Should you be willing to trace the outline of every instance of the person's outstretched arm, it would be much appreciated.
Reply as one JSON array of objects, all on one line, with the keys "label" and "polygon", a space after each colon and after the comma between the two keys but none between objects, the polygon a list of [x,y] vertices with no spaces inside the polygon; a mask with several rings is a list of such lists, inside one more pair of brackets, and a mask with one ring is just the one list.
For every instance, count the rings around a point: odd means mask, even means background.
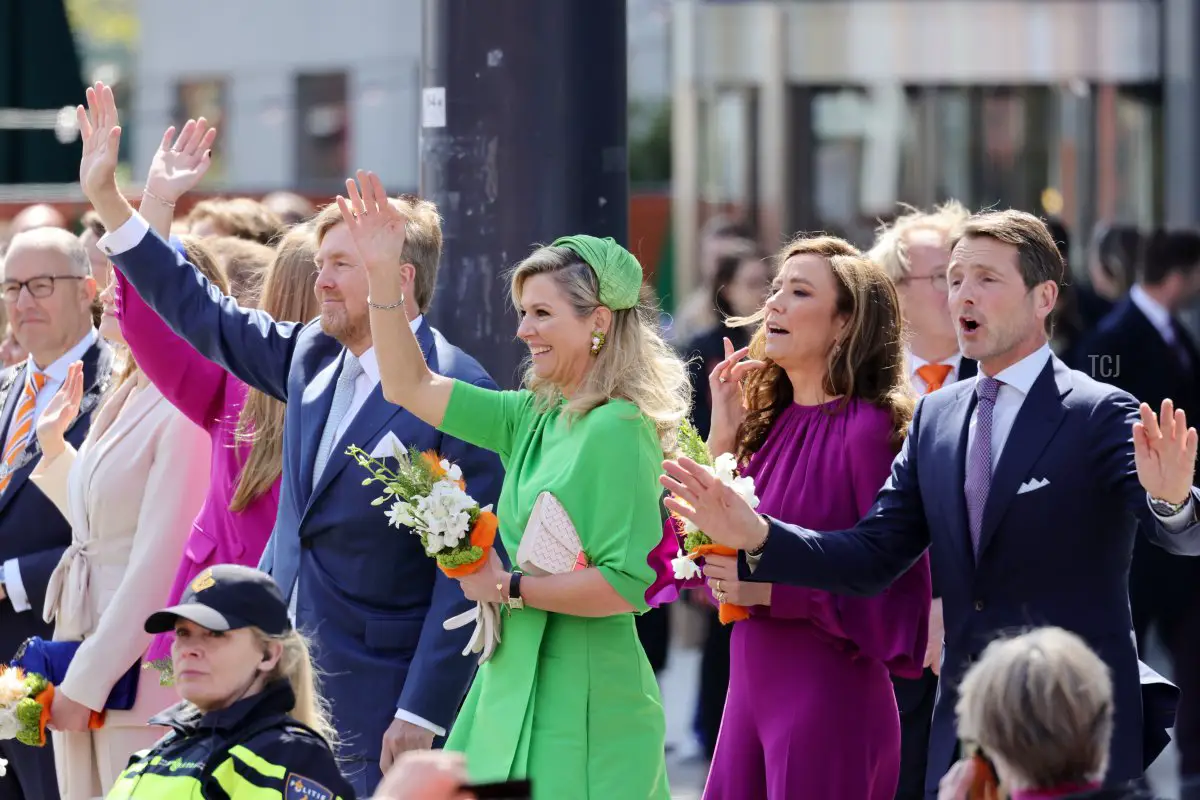
[{"label": "person's outstretched arm", "polygon": [[115,173],[121,131],[111,90],[101,84],[88,89],[88,111],[79,106],[77,115],[84,142],[80,171],[81,186],[109,232],[100,240],[100,246],[137,291],[171,329],[207,359],[218,364],[244,382],[280,400],[286,399],[287,377],[297,336],[302,326],[296,323],[279,323],[261,311],[241,309],[233,299],[225,296],[151,228],[145,219],[136,213],[117,187]]},{"label": "person's outstretched arm", "polygon": [[419,419],[434,427],[441,426],[455,380],[433,373],[428,367],[405,312],[406,287],[412,287],[413,266],[403,262],[406,218],[390,204],[378,175],[360,170],[357,174],[358,184],[352,179],[346,181],[349,199],[339,196],[337,202],[368,273],[369,285],[370,325],[373,342],[388,342],[389,346],[376,348],[382,391],[387,400],[403,407]]}]

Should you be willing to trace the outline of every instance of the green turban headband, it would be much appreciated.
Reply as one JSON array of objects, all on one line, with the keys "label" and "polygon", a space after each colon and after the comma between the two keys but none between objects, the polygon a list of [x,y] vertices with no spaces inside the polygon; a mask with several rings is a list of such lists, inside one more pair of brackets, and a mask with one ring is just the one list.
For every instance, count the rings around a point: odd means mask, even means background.
[{"label": "green turban headband", "polygon": [[555,247],[564,247],[573,251],[591,267],[597,276],[599,287],[599,298],[602,304],[613,310],[629,309],[638,305],[643,275],[641,265],[631,253],[610,237],[602,239],[587,235],[573,235],[559,238],[551,244]]}]

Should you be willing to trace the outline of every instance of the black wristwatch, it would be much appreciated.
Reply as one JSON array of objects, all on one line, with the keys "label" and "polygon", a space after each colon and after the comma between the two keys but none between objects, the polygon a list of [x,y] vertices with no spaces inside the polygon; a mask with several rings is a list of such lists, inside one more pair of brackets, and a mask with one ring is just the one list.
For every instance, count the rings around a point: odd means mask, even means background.
[{"label": "black wristwatch", "polygon": [[1149,503],[1153,512],[1160,517],[1171,517],[1183,510],[1187,505],[1191,498],[1187,498],[1181,503],[1172,503],[1166,500],[1152,496],[1149,496]]},{"label": "black wristwatch", "polygon": [[522,575],[521,571],[514,570],[511,574],[509,584],[509,598],[506,603],[507,607],[511,610],[521,610],[524,606],[524,602],[520,593],[520,582]]}]

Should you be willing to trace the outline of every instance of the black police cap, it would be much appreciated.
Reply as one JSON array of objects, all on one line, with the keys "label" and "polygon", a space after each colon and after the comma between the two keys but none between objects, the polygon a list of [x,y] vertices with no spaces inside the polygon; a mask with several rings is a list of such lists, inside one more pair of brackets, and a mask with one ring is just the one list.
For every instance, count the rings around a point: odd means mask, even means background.
[{"label": "black police cap", "polygon": [[256,569],[239,565],[225,564],[207,568],[191,581],[179,604],[156,612],[147,619],[144,626],[146,632],[155,634],[173,631],[178,619],[188,620],[210,630],[223,632],[249,627],[257,627],[269,635],[280,636],[291,630],[286,604],[278,586],[270,576]]}]

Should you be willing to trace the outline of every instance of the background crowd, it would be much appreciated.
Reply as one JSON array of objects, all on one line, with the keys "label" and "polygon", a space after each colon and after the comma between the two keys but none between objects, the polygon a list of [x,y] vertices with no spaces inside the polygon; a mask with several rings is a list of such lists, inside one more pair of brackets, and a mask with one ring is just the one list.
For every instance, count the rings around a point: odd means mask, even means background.
[{"label": "background crowd", "polygon": [[[30,207],[13,221],[4,248],[4,460],[0,492],[0,646],[9,656],[30,635],[84,642],[51,710],[54,745],[41,750],[0,742],[9,769],[0,786],[11,797],[94,798],[118,785],[133,753],[151,746],[171,723],[144,725],[179,699],[166,681],[195,621],[178,612],[166,627],[132,624],[187,599],[214,565],[262,566],[274,580],[291,622],[252,625],[279,640],[295,627],[318,638],[313,660],[333,713],[296,715],[336,749],[348,790],[367,797],[400,755],[444,743],[473,679],[469,718],[508,720],[515,734],[503,753],[467,743],[468,754],[494,772],[562,771],[563,786],[606,753],[588,751],[572,764],[554,764],[537,745],[557,735],[533,700],[564,703],[572,688],[549,679],[514,702],[515,669],[499,661],[476,674],[474,660],[460,656],[468,632],[441,628],[486,589],[439,574],[414,541],[390,528],[339,443],[372,443],[387,433],[459,463],[474,498],[505,508],[501,484],[547,469],[574,481],[565,461],[540,463],[514,433],[539,426],[532,411],[490,405],[491,377],[424,319],[437,281],[442,234],[436,208],[413,197],[398,201],[400,278],[374,268],[366,237],[336,204],[317,210],[295,196],[207,201],[176,221],[173,208],[207,170],[213,131],[201,119],[165,134],[134,212],[98,178],[80,177],[97,211],[69,224],[48,207]],[[952,247],[974,217],[952,201],[929,211],[907,209],[882,225],[868,253],[833,237],[800,238],[770,257],[737,222],[717,220],[703,232],[702,288],[673,319],[657,319],[644,292],[615,302],[603,282],[624,256],[575,242],[530,258],[528,277],[575,268],[594,296],[580,301],[582,342],[604,333],[591,359],[606,365],[640,340],[662,360],[657,380],[688,363],[693,423],[716,452],[735,452],[759,485],[760,513],[808,528],[846,529],[871,512],[920,397],[977,377],[981,365],[960,350],[961,319],[950,306]],[[942,595],[959,579],[948,565],[923,556],[878,599],[737,579],[737,566],[715,559],[715,586],[685,590],[709,619],[694,727],[713,763],[707,794],[724,797],[923,797],[937,789],[949,765],[929,761],[945,626]],[[1059,264],[1027,288],[1056,284],[1037,326],[1060,361],[1157,409],[1169,398],[1190,416],[1197,401],[1200,350],[1183,314],[1200,292],[1200,233],[1110,228],[1095,232],[1085,285],[1061,281],[1069,233],[1051,220],[1047,233]],[[954,666],[960,736],[988,754],[954,766],[951,782],[993,767],[1004,785],[1090,791],[1114,762],[1131,778],[1128,755],[1108,750],[1124,678],[1086,626],[1073,634],[1051,629],[968,653],[977,667]],[[601,567],[609,605],[582,605],[566,584],[528,580],[526,591],[548,633],[512,633],[545,659],[576,651],[581,637],[607,645],[573,674],[626,668],[640,687],[633,697],[596,694],[595,701],[634,714],[658,694],[637,671],[663,668],[669,635],[666,608],[648,609],[646,553],[656,547],[659,520],[653,485],[636,513],[653,521],[612,521],[609,508],[571,507],[598,528],[656,534]],[[1127,590],[1138,648],[1153,628],[1171,653],[1179,695],[1174,727],[1184,776],[1200,772],[1200,580],[1200,562],[1155,544],[1148,530],[1134,540]],[[601,427],[563,446],[536,434],[548,454],[609,452],[611,471],[645,460],[645,430],[623,451],[614,428]],[[1148,738],[1137,774],[1160,751],[1171,685],[1141,667],[1141,701]],[[652,421],[648,464],[671,452],[671,420],[686,410],[684,388],[635,403]],[[514,284],[530,349],[565,352],[569,341]],[[1058,711],[1040,725],[1065,751],[1021,750],[1011,709],[1027,707]],[[88,730],[113,684],[133,666],[145,667],[135,706]],[[531,386],[578,388],[586,352],[531,372]],[[458,383],[436,402],[404,394],[416,363]],[[636,796],[666,796],[658,752],[645,767],[607,777],[637,782]],[[720,625],[713,600],[754,607],[745,622]],[[596,728],[616,756],[631,751],[616,720]],[[1048,671],[1042,680],[1011,678],[1032,652]],[[661,720],[640,728],[651,750],[662,741]],[[259,680],[261,690],[287,650],[281,642]],[[973,236],[1004,244],[1008,229],[979,228]],[[768,368],[733,375],[745,355]],[[321,708],[314,698],[298,698],[293,709]],[[591,775],[592,792],[617,791]],[[625,543],[595,545],[615,554]]]}]

